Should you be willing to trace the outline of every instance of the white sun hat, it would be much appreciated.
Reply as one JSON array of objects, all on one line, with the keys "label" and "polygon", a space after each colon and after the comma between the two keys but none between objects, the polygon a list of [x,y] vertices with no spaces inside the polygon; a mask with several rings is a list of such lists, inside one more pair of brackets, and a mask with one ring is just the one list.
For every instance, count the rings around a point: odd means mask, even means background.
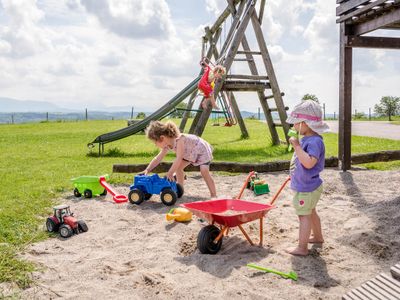
[{"label": "white sun hat", "polygon": [[316,102],[312,100],[303,100],[300,104],[296,105],[290,115],[285,122],[292,124],[299,123],[304,121],[312,130],[318,134],[325,133],[331,131],[327,123],[323,122],[322,117],[322,110],[320,105]]}]

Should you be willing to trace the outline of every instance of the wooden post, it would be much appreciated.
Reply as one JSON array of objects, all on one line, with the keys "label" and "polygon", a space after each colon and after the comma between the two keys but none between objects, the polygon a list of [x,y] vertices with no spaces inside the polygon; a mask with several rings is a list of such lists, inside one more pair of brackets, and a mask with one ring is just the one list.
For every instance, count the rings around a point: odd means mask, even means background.
[{"label": "wooden post", "polygon": [[352,90],[352,48],[346,46],[346,25],[343,23],[340,24],[340,66],[339,99],[339,150],[338,148],[339,155],[339,159],[341,162],[341,169],[344,171],[351,169],[351,134]]},{"label": "wooden post", "polygon": [[371,120],[371,108],[369,108],[369,120]]},{"label": "wooden post", "polygon": [[286,123],[287,116],[285,108],[279,87],[272,64],[262,31],[262,30],[256,13],[254,9],[251,18],[252,23],[256,36],[257,41],[261,51],[264,64],[265,68],[266,68],[270,83],[273,95],[274,95],[275,101],[278,111],[284,132],[287,143],[289,138],[287,134],[289,130],[289,124]]}]

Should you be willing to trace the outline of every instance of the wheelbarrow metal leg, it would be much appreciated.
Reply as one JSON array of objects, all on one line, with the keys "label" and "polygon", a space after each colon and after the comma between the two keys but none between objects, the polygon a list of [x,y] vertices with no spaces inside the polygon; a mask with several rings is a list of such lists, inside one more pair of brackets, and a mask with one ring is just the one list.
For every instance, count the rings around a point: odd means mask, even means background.
[{"label": "wheelbarrow metal leg", "polygon": [[263,242],[263,217],[261,217],[260,220],[260,239],[259,246],[262,246]]},{"label": "wheelbarrow metal leg", "polygon": [[230,227],[224,227],[224,229],[223,227],[221,231],[220,229],[220,232],[216,238],[215,238],[213,242],[216,244],[217,244],[219,240],[223,237],[225,233],[228,229]]},{"label": "wheelbarrow metal leg", "polygon": [[248,241],[251,245],[255,245],[254,244],[250,238],[241,225],[238,225],[239,228]]}]

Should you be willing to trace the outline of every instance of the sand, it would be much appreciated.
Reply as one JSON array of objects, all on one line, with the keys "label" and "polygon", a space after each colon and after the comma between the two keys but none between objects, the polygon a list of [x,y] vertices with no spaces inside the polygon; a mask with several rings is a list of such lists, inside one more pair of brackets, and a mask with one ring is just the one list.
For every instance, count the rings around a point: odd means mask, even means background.
[{"label": "sand", "polygon": [[[218,299],[226,298],[237,299],[339,299],[345,292],[382,272],[388,273],[390,266],[400,261],[400,171],[388,171],[355,170],[345,173],[332,169],[326,169],[322,174],[325,184],[325,189],[318,208],[325,237],[324,246],[310,245],[310,255],[306,257],[295,257],[285,253],[285,249],[296,244],[298,232],[298,221],[291,204],[291,191],[287,187],[277,201],[277,208],[268,212],[264,225],[264,247],[251,246],[237,227],[230,230],[228,236],[224,238],[221,250],[215,255],[203,255],[196,248],[197,235],[205,224],[196,217],[189,223],[175,223],[165,221],[165,213],[170,209],[161,203],[157,194],[139,206],[113,203],[110,196],[94,198],[90,200],[73,198],[72,192],[59,201],[69,205],[77,217],[86,220],[90,231],[65,239],[56,237],[31,245],[21,256],[36,263],[39,269],[32,274],[35,284],[19,293],[23,299]],[[184,196],[178,203],[207,200],[208,190],[198,173],[188,173]],[[255,196],[249,189],[244,192],[243,199],[267,204],[286,177],[287,173],[259,174],[270,185],[271,195]],[[238,193],[246,174],[232,176],[215,175],[219,196],[224,198]],[[294,270],[300,278],[296,282],[246,267],[247,262],[288,272]],[[255,221],[242,225],[253,240],[258,243],[259,222]],[[129,184],[116,187],[119,192],[128,194]]]}]

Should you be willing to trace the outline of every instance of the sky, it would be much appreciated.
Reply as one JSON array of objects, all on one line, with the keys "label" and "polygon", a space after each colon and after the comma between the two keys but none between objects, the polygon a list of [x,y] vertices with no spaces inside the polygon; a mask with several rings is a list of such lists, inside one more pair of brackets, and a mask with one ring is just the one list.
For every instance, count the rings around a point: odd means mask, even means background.
[{"label": "sky", "polygon": [[[160,107],[196,77],[200,71],[201,41],[205,26],[212,25],[226,5],[227,0],[0,0],[0,96],[22,100],[46,101],[68,108],[83,108],[134,107],[135,111],[153,111]],[[285,93],[284,104],[292,108],[307,93],[316,95],[321,103],[325,103],[327,113],[338,112],[339,28],[335,21],[336,1],[316,0],[290,0],[267,1],[262,27],[280,88]],[[353,109],[365,112],[379,102],[382,96],[400,96],[399,72],[400,66],[400,50],[354,49]],[[260,106],[258,99],[253,93],[237,93],[239,109],[255,112]],[[232,73],[249,74],[247,66],[241,61],[232,65]],[[252,50],[257,50],[250,23],[247,32]],[[370,35],[400,36],[394,31],[381,31]],[[265,72],[262,62],[258,62],[259,73]],[[223,37],[229,29],[227,25],[223,30]]]}]

